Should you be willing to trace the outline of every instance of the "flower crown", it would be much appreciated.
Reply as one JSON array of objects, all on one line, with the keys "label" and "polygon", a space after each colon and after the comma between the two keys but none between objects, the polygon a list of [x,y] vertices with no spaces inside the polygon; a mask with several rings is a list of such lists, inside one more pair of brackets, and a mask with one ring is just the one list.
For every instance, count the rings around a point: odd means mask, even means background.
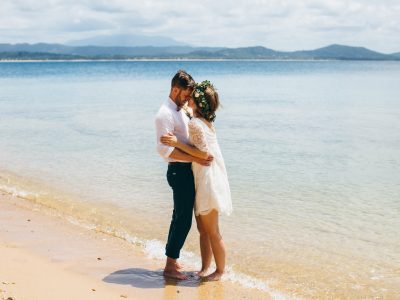
[{"label": "flower crown", "polygon": [[209,87],[215,90],[214,86],[212,85],[210,81],[206,80],[205,80],[200,83],[196,83],[193,92],[193,97],[196,104],[201,113],[202,116],[209,121],[212,122],[214,121],[216,117],[215,113],[211,111],[210,102],[206,99],[205,94],[205,90]]}]

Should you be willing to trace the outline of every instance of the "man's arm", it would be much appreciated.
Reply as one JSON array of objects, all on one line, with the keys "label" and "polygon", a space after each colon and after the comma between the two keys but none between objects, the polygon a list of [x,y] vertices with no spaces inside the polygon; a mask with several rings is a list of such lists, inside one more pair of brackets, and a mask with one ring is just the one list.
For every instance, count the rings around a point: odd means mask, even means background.
[{"label": "man's arm", "polygon": [[174,147],[162,144],[160,140],[161,136],[162,136],[171,132],[173,132],[174,126],[173,120],[172,116],[164,112],[160,115],[157,115],[155,121],[156,132],[157,138],[157,150],[160,156],[164,158],[168,158],[171,154],[175,148]]}]

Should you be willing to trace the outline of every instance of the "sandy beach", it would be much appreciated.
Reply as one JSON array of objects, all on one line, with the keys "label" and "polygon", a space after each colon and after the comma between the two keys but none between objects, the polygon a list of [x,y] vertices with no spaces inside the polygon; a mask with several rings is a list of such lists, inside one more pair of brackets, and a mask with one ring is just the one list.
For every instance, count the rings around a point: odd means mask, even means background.
[{"label": "sandy beach", "polygon": [[70,223],[65,217],[56,212],[20,198],[2,192],[0,196],[0,299],[30,300],[63,299],[267,299],[271,296],[257,290],[244,288],[227,281],[214,283],[201,281],[195,277],[189,280],[178,282],[164,279],[162,275],[163,262],[152,260],[144,256],[141,249],[121,239]]}]

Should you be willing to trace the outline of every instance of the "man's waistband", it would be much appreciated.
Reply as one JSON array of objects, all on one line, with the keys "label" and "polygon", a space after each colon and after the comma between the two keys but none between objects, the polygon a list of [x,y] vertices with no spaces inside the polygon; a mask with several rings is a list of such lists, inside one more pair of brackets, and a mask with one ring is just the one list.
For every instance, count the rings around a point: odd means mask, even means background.
[{"label": "man's waistband", "polygon": [[168,166],[182,168],[191,168],[191,162],[170,162],[169,161]]}]

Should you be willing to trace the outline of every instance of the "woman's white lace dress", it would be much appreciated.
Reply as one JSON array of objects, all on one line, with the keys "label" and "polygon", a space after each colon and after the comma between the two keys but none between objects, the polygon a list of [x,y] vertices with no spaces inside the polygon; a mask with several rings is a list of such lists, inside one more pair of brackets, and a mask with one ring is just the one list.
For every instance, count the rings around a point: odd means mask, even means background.
[{"label": "woman's white lace dress", "polygon": [[232,211],[232,204],[229,184],[226,169],[220,148],[218,144],[214,127],[210,128],[207,124],[198,118],[192,118],[189,123],[189,140],[197,149],[210,153],[214,158],[210,166],[203,166],[196,163],[192,163],[192,168],[194,176],[196,192],[195,209],[195,216],[209,214],[209,212],[213,209],[217,210],[221,215],[221,213],[229,215]]}]

